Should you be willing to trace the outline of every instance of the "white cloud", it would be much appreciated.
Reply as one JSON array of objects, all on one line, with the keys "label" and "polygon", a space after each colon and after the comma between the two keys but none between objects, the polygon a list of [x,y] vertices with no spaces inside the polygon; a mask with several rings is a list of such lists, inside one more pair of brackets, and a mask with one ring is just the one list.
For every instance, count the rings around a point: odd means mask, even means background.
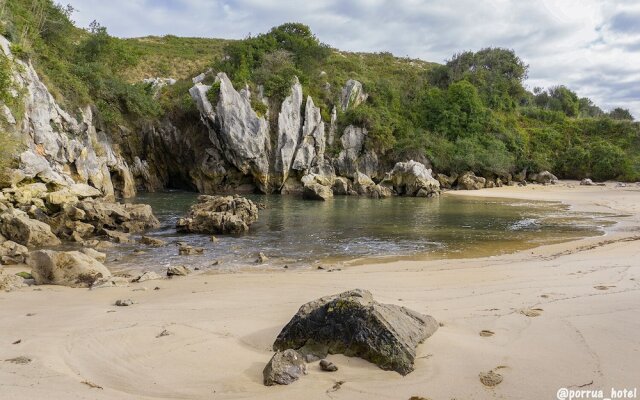
[{"label": "white cloud", "polygon": [[319,0],[303,2],[296,0],[140,0],[67,0],[80,11],[74,16],[80,26],[86,26],[95,18],[107,27],[112,34],[128,37],[170,34],[185,36],[240,38],[265,31],[281,23],[293,21],[307,23],[322,41],[340,49],[354,51],[390,51],[397,55],[442,62],[456,52],[494,46],[511,48],[530,65],[528,87],[564,84],[608,110],[618,106],[631,109],[635,116],[640,119],[640,22],[640,6],[636,0],[543,0],[531,1],[509,0],[350,0]]}]

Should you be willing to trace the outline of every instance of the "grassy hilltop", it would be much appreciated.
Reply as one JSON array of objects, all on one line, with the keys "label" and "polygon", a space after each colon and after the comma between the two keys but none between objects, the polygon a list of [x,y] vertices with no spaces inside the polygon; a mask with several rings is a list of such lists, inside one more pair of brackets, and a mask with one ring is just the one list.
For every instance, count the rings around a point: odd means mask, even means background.
[{"label": "grassy hilltop", "polygon": [[[387,53],[368,54],[343,52],[325,45],[303,24],[287,24],[274,28],[268,33],[240,40],[181,38],[173,36],[121,39],[110,36],[105,28],[94,22],[89,30],[78,29],[69,19],[74,11],[46,0],[0,0],[0,32],[12,42],[12,51],[21,58],[32,62],[58,101],[71,112],[88,104],[95,104],[102,127],[108,130],[122,124],[134,128],[167,116],[194,117],[195,109],[187,93],[192,77],[209,68],[227,73],[236,85],[263,86],[274,108],[286,96],[294,75],[300,79],[306,92],[322,110],[323,118],[328,121],[332,107],[338,103],[341,88],[348,79],[360,79],[369,97],[363,105],[338,115],[339,126],[354,124],[367,127],[371,133],[366,145],[389,157],[424,155],[429,158],[438,172],[452,173],[470,170],[485,176],[505,176],[527,168],[531,171],[549,170],[562,178],[578,178],[640,180],[640,127],[626,110],[620,109],[607,113],[564,86],[529,92],[523,86],[528,66],[511,50],[492,48],[456,54],[445,65],[397,57]],[[162,91],[159,102],[142,78],[169,77],[179,80],[177,84]],[[0,56],[0,99],[4,99],[8,63]]]}]

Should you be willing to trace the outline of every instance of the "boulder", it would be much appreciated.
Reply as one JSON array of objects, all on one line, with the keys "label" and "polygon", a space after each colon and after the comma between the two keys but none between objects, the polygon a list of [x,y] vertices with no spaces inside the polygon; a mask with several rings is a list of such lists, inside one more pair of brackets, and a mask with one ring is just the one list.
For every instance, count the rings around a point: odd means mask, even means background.
[{"label": "boulder", "polygon": [[146,271],[132,281],[140,283],[151,280],[159,280],[163,278],[157,273],[153,271]]},{"label": "boulder", "polygon": [[318,299],[303,305],[278,336],[273,346],[274,350],[296,349],[304,355],[309,353],[323,359],[328,354],[342,353],[347,356],[355,356],[363,358],[378,365],[382,369],[395,371],[403,375],[413,372],[416,353],[416,347],[437,330],[438,324],[433,317],[424,315],[397,305],[383,304],[374,301],[371,293],[365,290],[357,289]]},{"label": "boulder", "polygon": [[29,253],[28,248],[24,246],[12,241],[3,241],[0,244],[0,263],[4,265],[9,265],[22,264],[26,262]]},{"label": "boulder", "polygon": [[201,247],[194,247],[189,245],[183,244],[179,246],[179,255],[201,255],[203,254],[205,249]]},{"label": "boulder", "polygon": [[167,275],[168,277],[179,276],[187,276],[191,271],[188,267],[181,265],[177,266],[169,266],[167,270]]},{"label": "boulder", "polygon": [[334,195],[348,195],[350,190],[350,186],[351,186],[350,182],[347,178],[341,177],[336,177],[332,186],[332,188]]},{"label": "boulder", "polygon": [[585,178],[581,180],[580,185],[585,186],[594,186],[595,184],[592,179],[586,178]]},{"label": "boulder", "polygon": [[111,276],[109,270],[101,263],[95,259],[87,255],[77,251],[63,252],[48,250],[41,250],[30,253],[29,262],[36,285],[49,284],[73,287],[89,287],[97,280],[103,278],[107,278]]},{"label": "boulder", "polygon": [[77,203],[73,208],[69,207],[65,208],[64,212],[71,218],[71,213],[73,213],[73,218],[77,218],[84,214],[81,220],[94,226],[98,232],[102,229],[123,231],[131,233],[140,232],[150,229],[156,228],[160,226],[159,222],[153,214],[151,207],[145,204],[128,204],[114,203],[96,199],[87,199]]},{"label": "boulder", "polygon": [[486,179],[482,177],[478,177],[472,172],[466,172],[458,178],[458,189],[467,190],[478,190],[484,188],[486,183]]},{"label": "boulder", "polygon": [[367,195],[371,198],[378,199],[391,197],[393,194],[393,190],[388,187],[384,185],[378,184],[376,184],[370,187],[369,187]]},{"label": "boulder", "polygon": [[536,183],[543,184],[554,184],[558,182],[558,178],[554,175],[548,171],[542,171],[542,172],[531,174],[529,176],[529,180]]},{"label": "boulder", "polygon": [[50,226],[40,221],[30,218],[25,212],[15,209],[10,209],[0,214],[0,233],[8,239],[27,247],[50,246],[59,245],[61,242],[53,233]]},{"label": "boulder", "polygon": [[25,286],[24,279],[21,277],[13,274],[7,273],[4,271],[0,270],[0,291],[5,291],[7,292],[18,289]]},{"label": "boulder", "polygon": [[420,197],[427,197],[438,194],[440,190],[440,182],[432,177],[432,169],[427,169],[424,164],[412,160],[407,162],[397,162],[390,174],[390,179],[394,189],[398,194],[408,196],[416,196],[420,193]]},{"label": "boulder", "polygon": [[282,385],[289,385],[297,380],[306,373],[306,365],[301,354],[294,350],[290,349],[287,349],[283,351],[277,351],[263,370],[263,381],[265,386]]},{"label": "boulder", "polygon": [[192,206],[187,216],[178,220],[177,227],[178,232],[193,233],[222,234],[237,234],[247,232],[250,225],[258,220],[258,208],[251,200],[238,196],[208,196],[204,195],[198,197],[198,203]]},{"label": "boulder", "polygon": [[93,258],[102,263],[106,262],[106,254],[98,251],[94,249],[87,247],[80,249],[80,252]]},{"label": "boulder", "polygon": [[76,183],[69,186],[69,192],[78,198],[84,199],[83,198],[99,197],[102,195],[101,191],[89,185],[81,183]]},{"label": "boulder", "polygon": [[303,199],[325,201],[329,199],[333,198],[333,192],[329,186],[325,186],[320,184],[316,182],[311,182],[304,185],[303,192]]},{"label": "boulder", "polygon": [[47,203],[51,205],[58,206],[77,203],[79,201],[78,197],[72,194],[68,189],[62,189],[57,191],[51,192],[46,195],[46,199]]},{"label": "boulder", "polygon": [[103,230],[107,237],[114,242],[122,244],[130,243],[132,242],[131,235],[127,233],[105,229]]}]

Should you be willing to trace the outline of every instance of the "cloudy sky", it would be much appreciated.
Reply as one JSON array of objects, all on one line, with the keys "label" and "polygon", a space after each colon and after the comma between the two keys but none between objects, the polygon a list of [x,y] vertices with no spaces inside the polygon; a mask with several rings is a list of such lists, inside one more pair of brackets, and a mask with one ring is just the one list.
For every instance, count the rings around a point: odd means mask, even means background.
[{"label": "cloudy sky", "polygon": [[564,84],[607,110],[618,106],[630,109],[636,118],[640,120],[640,1],[636,0],[306,0],[63,0],[70,3],[78,10],[74,17],[78,25],[85,27],[95,18],[113,34],[124,37],[171,34],[185,36],[236,38],[268,31],[271,27],[286,22],[301,22],[310,26],[320,40],[342,50],[359,51],[389,51],[397,55],[442,62],[456,52],[494,46],[511,48],[530,65],[528,87]]}]

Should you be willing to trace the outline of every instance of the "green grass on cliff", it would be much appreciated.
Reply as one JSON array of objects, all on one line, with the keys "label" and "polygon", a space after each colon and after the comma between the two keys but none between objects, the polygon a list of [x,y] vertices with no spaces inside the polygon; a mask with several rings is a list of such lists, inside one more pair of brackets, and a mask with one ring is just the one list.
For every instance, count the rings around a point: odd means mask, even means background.
[{"label": "green grass on cliff", "polygon": [[[457,173],[470,170],[488,177],[505,176],[527,168],[531,171],[548,169],[562,178],[578,178],[640,180],[640,127],[626,110],[619,109],[606,113],[586,98],[581,98],[564,86],[529,92],[523,86],[528,67],[512,50],[493,48],[455,54],[445,65],[397,57],[389,53],[350,53],[327,47],[304,25],[292,23],[279,26],[266,33],[240,40],[185,38],[170,36],[121,39],[110,36],[105,28],[96,23],[87,30],[76,28],[70,19],[74,11],[48,0],[0,0],[0,32],[11,41],[14,54],[32,63],[57,100],[72,113],[85,105],[94,104],[102,129],[116,133],[120,125],[135,129],[169,115],[178,125],[198,123],[197,111],[188,94],[192,77],[208,69],[226,72],[237,86],[264,87],[274,107],[286,96],[295,75],[302,81],[305,94],[312,96],[325,121],[329,121],[331,109],[338,104],[342,87],[348,79],[360,80],[369,96],[365,103],[338,116],[339,125],[358,124],[370,131],[366,146],[377,151],[383,160],[427,157],[438,172]],[[176,85],[163,89],[159,97],[141,80],[153,77],[170,77],[178,80]]]}]

